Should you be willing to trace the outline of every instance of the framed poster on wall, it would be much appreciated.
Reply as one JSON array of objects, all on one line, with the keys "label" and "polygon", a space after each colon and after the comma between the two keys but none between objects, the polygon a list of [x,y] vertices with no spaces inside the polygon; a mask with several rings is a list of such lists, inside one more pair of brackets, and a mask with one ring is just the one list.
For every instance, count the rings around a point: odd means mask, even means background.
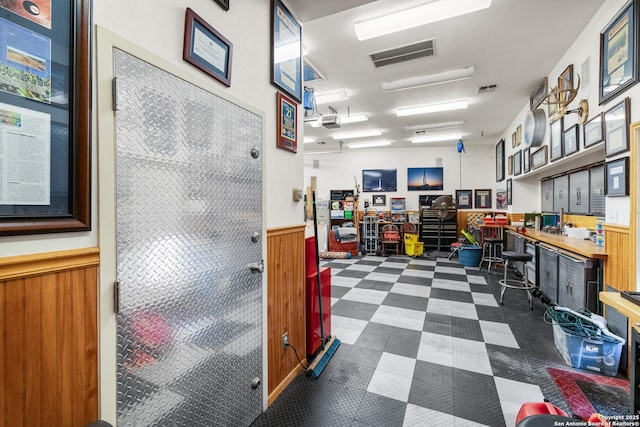
[{"label": "framed poster on wall", "polygon": [[0,88],[0,109],[2,113],[2,125],[7,135],[19,136],[30,143],[21,150],[8,150],[7,145],[10,141],[6,138],[0,140],[0,153],[12,168],[0,172],[0,188],[11,187],[11,191],[0,191],[0,235],[10,235],[90,230],[91,158],[90,154],[91,86],[90,0],[78,0],[71,2],[45,2],[48,7],[39,7],[31,2],[0,2],[0,29],[1,33],[3,78]]},{"label": "framed poster on wall", "polygon": [[505,140],[501,139],[496,145],[495,149],[496,173],[496,181],[499,182],[505,179]]}]

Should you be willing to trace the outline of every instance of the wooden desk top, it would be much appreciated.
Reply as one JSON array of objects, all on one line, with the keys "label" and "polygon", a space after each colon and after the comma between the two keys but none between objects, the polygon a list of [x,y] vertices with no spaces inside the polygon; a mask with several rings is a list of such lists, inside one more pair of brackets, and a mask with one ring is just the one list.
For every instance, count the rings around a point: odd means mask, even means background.
[{"label": "wooden desk top", "polygon": [[630,324],[633,323],[640,322],[640,306],[623,298],[619,292],[615,292],[601,291],[599,294],[600,301],[604,304],[612,307],[630,319]]},{"label": "wooden desk top", "polygon": [[[606,259],[608,256],[603,247],[597,245],[591,241],[577,238],[569,237],[563,235],[546,233],[542,231],[530,228],[526,228],[526,234],[519,234],[529,240],[543,242],[561,249],[584,256],[588,258],[599,259]],[[503,226],[512,231],[517,231],[515,226]]]}]

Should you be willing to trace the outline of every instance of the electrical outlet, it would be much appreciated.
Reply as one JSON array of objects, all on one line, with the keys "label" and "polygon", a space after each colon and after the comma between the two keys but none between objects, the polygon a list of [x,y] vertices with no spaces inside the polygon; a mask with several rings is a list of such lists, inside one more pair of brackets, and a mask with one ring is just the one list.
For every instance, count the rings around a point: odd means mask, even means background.
[{"label": "electrical outlet", "polygon": [[282,336],[282,348],[285,349],[289,343],[288,340],[288,332],[284,332]]}]

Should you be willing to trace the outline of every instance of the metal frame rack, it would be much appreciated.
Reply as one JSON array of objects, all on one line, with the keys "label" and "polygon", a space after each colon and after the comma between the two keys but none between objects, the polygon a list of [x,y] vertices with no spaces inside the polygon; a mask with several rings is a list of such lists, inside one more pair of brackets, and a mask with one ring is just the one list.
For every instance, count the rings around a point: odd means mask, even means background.
[{"label": "metal frame rack", "polygon": [[362,223],[362,236],[363,244],[362,251],[363,255],[377,255],[379,248],[378,249],[379,236],[379,229],[378,218],[375,216],[370,216],[364,215]]}]

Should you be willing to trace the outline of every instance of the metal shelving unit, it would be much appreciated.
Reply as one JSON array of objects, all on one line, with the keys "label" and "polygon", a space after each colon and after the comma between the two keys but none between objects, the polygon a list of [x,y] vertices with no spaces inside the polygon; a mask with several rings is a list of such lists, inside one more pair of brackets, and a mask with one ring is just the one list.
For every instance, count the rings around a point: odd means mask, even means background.
[{"label": "metal shelving unit", "polygon": [[361,233],[363,244],[362,251],[363,255],[375,255],[378,253],[379,235],[379,229],[378,218],[375,216],[370,216],[364,215],[362,223],[362,235]]}]

